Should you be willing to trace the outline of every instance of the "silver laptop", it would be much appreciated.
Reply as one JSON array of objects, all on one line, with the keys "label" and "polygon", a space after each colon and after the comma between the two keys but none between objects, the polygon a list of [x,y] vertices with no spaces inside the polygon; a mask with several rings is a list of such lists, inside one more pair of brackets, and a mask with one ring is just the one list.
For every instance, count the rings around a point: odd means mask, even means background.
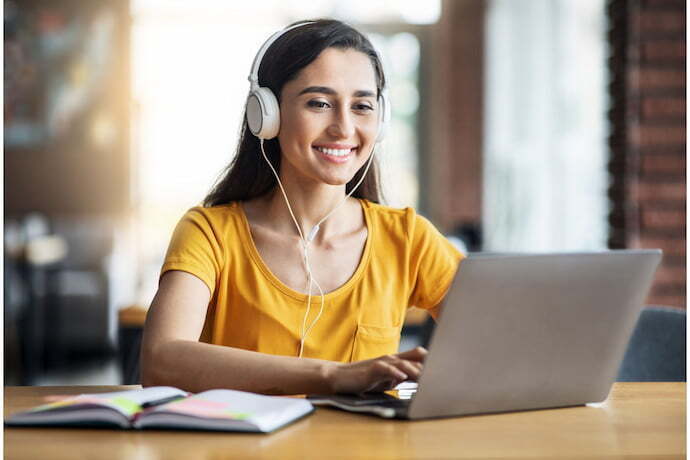
[{"label": "silver laptop", "polygon": [[621,250],[592,253],[575,253],[528,255],[472,255],[463,260],[446,297],[417,389],[366,395],[310,396],[311,402],[357,412],[366,412],[389,418],[416,419],[570,406],[605,400],[615,380],[628,343],[650,287],[662,254],[660,250]]}]

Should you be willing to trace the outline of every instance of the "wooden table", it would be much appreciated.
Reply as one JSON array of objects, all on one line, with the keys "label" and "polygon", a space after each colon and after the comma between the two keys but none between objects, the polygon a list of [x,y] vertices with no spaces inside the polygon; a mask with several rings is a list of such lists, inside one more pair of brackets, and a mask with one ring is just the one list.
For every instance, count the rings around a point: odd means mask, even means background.
[{"label": "wooden table", "polygon": [[[686,383],[617,383],[607,401],[601,405],[411,422],[386,420],[319,408],[316,413],[272,434],[250,434],[172,431],[136,431],[65,428],[4,428],[4,450],[6,459],[127,459],[138,460],[161,459],[300,458],[385,459],[389,458],[558,459],[685,459],[686,443]],[[74,394],[136,388],[120,387],[5,387],[5,416],[44,402],[43,397],[54,394]]]}]

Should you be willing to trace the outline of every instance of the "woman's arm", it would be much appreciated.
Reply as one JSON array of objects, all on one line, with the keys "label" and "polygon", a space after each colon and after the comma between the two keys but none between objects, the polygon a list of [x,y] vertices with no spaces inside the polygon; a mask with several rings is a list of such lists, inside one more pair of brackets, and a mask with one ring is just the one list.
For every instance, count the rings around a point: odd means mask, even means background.
[{"label": "woman's arm", "polygon": [[292,394],[379,391],[390,388],[407,379],[416,380],[419,376],[426,351],[420,348],[407,352],[349,364],[313,359],[278,356],[199,342],[211,294],[205,283],[195,276],[182,271],[169,271],[164,274],[146,319],[141,357],[142,382],[144,386],[167,385],[194,392],[215,388],[227,388],[269,394]]}]

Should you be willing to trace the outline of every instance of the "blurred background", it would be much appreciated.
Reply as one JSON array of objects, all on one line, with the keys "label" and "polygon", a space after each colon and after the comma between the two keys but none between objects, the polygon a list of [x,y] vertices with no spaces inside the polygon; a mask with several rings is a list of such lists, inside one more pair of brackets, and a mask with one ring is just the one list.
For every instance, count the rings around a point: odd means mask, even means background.
[{"label": "blurred background", "polygon": [[[353,0],[228,2],[220,0],[9,0],[4,2],[4,377],[5,385],[112,384],[136,382],[138,350],[145,313],[156,291],[160,266],[174,225],[188,208],[199,204],[235,151],[248,86],[247,77],[254,54],[271,33],[300,18],[332,17],[349,22],[367,34],[384,56],[393,107],[392,131],[381,154],[384,193],[389,206],[414,206],[465,251],[518,252],[601,250],[608,248],[662,248],[665,254],[647,304],[686,308],[686,81],[685,64],[686,8],[684,0]],[[404,330],[402,348],[426,341],[431,329],[424,312],[412,310]]]}]

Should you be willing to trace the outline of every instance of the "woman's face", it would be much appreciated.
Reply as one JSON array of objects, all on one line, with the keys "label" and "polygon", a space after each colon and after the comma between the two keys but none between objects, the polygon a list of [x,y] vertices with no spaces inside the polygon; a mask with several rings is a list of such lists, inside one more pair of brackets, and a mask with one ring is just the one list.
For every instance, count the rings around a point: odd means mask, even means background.
[{"label": "woman's face", "polygon": [[334,185],[345,185],[365,163],[374,145],[378,127],[378,107],[375,71],[368,55],[352,49],[327,48],[310,64],[298,73],[297,78],[285,84],[282,90],[280,107],[281,125],[278,137],[282,151],[281,178],[290,178]]}]

